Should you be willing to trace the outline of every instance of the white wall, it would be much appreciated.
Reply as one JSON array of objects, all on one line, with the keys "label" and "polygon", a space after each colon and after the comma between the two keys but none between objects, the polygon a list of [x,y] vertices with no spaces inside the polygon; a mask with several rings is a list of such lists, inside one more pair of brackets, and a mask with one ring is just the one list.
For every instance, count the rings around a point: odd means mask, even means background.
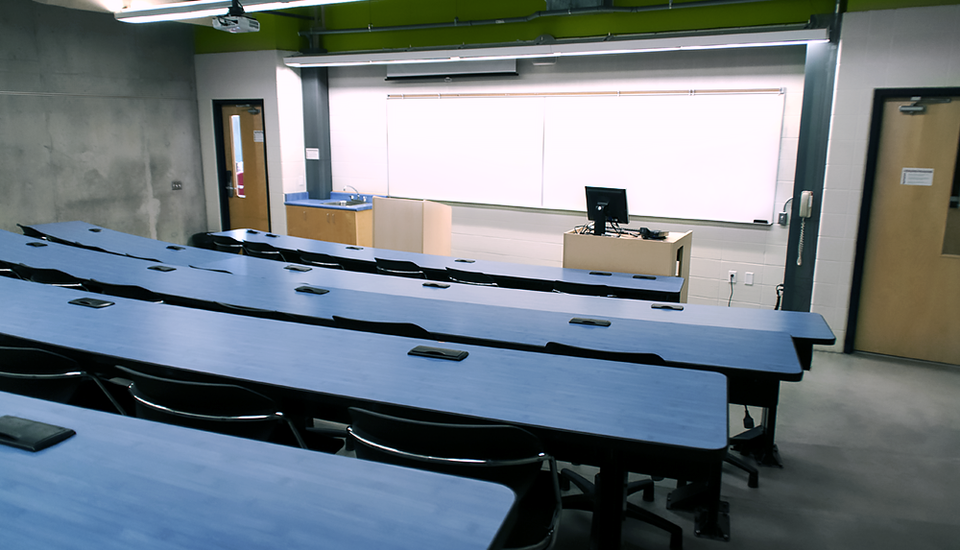
[{"label": "white wall", "polygon": [[220,208],[213,121],[213,100],[246,100],[263,99],[263,105],[271,226],[272,231],[287,232],[283,193],[301,192],[306,190],[305,180],[302,102],[302,90],[298,71],[283,65],[283,58],[290,52],[272,51],[245,52],[195,55],[202,160],[207,210],[207,230],[220,231]]},{"label": "white wall", "polygon": [[[386,82],[383,67],[341,68],[329,70],[333,187],[337,192],[349,184],[364,193],[387,194],[386,95],[390,93],[563,91],[783,87],[787,90],[776,203],[777,213],[793,192],[802,98],[804,53],[802,46],[714,51],[662,53],[583,58],[564,58],[552,66],[535,66],[528,60],[518,60],[519,77],[501,78],[454,78],[452,82]],[[761,226],[637,218],[630,225],[680,231],[694,230],[689,302],[726,305],[731,289],[725,281],[729,270],[756,274],[754,286],[736,285],[733,300],[736,306],[772,308],[776,301],[776,285],[782,282],[788,231],[779,225]],[[563,232],[585,221],[585,214],[564,212],[464,205],[454,205],[452,251],[455,256],[561,266]],[[605,182],[583,182],[600,186]]]},{"label": "white wall", "polygon": [[822,314],[837,335],[837,344],[832,348],[840,352],[845,337],[868,140],[874,89],[882,88],[960,86],[960,5],[861,12],[846,14],[843,22],[830,137],[813,294],[813,310]]}]

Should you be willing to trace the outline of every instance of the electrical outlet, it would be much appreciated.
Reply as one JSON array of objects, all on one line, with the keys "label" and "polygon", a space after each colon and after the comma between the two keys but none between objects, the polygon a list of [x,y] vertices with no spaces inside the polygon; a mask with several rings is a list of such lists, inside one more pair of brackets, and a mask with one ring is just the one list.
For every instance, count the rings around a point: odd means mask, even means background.
[{"label": "electrical outlet", "polygon": [[172,184],[172,190],[181,190],[182,188],[182,182],[180,181],[173,181]]},{"label": "electrical outlet", "polygon": [[754,273],[752,272],[745,272],[745,285],[749,286],[754,284]]},{"label": "electrical outlet", "polygon": [[728,274],[728,282],[736,284],[734,283],[738,282],[736,281],[737,275],[737,271],[735,270],[730,270]]}]

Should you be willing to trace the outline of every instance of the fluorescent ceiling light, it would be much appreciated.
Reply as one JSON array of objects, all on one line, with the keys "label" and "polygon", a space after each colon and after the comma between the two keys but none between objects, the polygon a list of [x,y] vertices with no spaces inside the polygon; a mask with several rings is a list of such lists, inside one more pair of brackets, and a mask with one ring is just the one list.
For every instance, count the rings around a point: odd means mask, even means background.
[{"label": "fluorescent ceiling light", "polygon": [[[193,19],[226,15],[232,4],[232,0],[195,0],[153,5],[148,7],[128,8],[115,13],[115,18],[120,21],[132,23],[143,23]],[[358,1],[359,0],[248,0],[239,2],[246,13],[253,13],[257,12]]]},{"label": "fluorescent ceiling light", "polygon": [[285,65],[296,67],[327,67],[421,63],[435,63],[480,60],[543,58],[570,56],[603,55],[689,50],[798,45],[828,42],[829,38],[829,29],[803,29],[795,30],[726,34],[703,35],[594,42],[576,42],[540,45],[495,47],[443,50],[380,52],[295,56],[284,58]]}]

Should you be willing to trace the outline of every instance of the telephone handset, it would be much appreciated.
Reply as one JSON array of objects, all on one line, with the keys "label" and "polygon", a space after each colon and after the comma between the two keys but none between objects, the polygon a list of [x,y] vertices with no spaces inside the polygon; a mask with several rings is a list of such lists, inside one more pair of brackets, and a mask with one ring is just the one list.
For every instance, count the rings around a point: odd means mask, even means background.
[{"label": "telephone handset", "polygon": [[798,248],[797,265],[801,266],[804,243],[805,220],[811,217],[813,208],[813,191],[802,191],[800,199],[798,202],[798,216],[801,220],[800,237],[799,236]]},{"label": "telephone handset", "polygon": [[798,216],[801,218],[808,218],[812,215],[813,201],[813,191],[802,191],[799,203],[799,209]]}]

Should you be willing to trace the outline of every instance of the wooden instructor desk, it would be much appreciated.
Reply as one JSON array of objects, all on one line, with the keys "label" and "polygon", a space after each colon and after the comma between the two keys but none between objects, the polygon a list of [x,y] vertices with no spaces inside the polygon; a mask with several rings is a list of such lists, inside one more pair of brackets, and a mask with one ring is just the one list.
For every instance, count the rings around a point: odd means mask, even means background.
[{"label": "wooden instructor desk", "polygon": [[670,232],[664,240],[644,239],[637,235],[626,233],[619,235],[611,233],[601,236],[571,230],[563,234],[563,267],[584,270],[595,270],[628,273],[642,273],[661,276],[678,276],[686,281],[680,296],[680,302],[686,303],[689,284],[689,274],[692,243],[692,231],[682,232]]},{"label": "wooden instructor desk", "polygon": [[391,409],[419,409],[525,427],[540,437],[548,451],[562,460],[599,466],[602,477],[594,519],[599,548],[619,548],[626,473],[630,471],[705,482],[706,506],[698,532],[721,536],[720,479],[728,442],[726,378],[718,373],[559,356],[544,362],[542,354],[456,344],[470,355],[461,362],[408,355],[408,351],[425,341],[239,316],[117,298],[110,307],[94,308],[68,303],[88,293],[0,277],[0,333],[100,357],[109,363],[133,364],[144,369],[166,367],[243,381],[310,416],[320,409],[355,405]]},{"label": "wooden instructor desk", "polygon": [[9,549],[55,550],[93,548],[100,550],[321,549],[412,550],[489,549],[515,501],[514,493],[504,486],[162,424],[0,392],[0,415],[10,415],[73,429],[77,435],[36,453],[0,445],[0,466],[3,480],[0,495],[2,546]]}]

